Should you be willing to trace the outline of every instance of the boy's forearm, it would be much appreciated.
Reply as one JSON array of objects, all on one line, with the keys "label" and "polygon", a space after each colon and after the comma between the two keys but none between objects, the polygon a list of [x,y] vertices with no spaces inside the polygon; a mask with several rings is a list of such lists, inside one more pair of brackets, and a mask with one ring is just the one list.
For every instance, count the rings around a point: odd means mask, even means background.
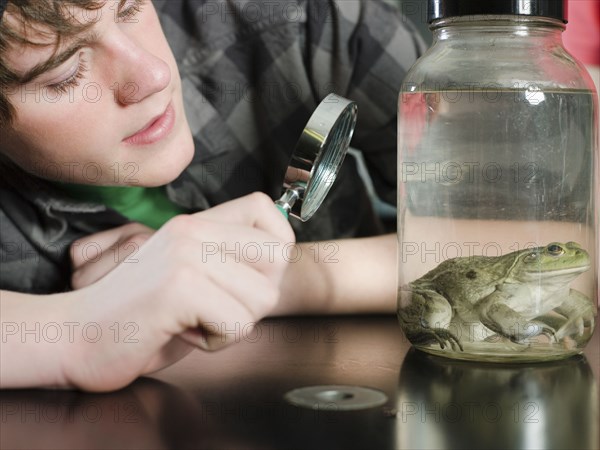
[{"label": "boy's forearm", "polygon": [[272,315],[309,314],[383,313],[394,313],[396,304],[397,278],[396,270],[397,242],[395,233],[385,236],[314,243],[299,244],[299,250],[296,255],[290,255],[290,264],[283,283],[280,303]]},{"label": "boy's forearm", "polygon": [[[290,263],[282,285],[281,301],[271,315],[313,314],[380,313],[394,313],[396,301],[396,235],[388,235],[379,237],[300,244],[297,252],[290,251]],[[73,322],[74,313],[73,305],[79,301],[75,297],[82,291],[44,296],[40,296],[4,291],[0,291],[0,388],[42,387],[69,387],[69,382],[63,371],[63,358],[68,357],[70,348],[74,345],[68,334],[82,332],[81,325]]]},{"label": "boy's forearm", "polygon": [[0,388],[51,387],[68,387],[62,372],[61,364],[65,341],[68,342],[68,329],[73,329],[67,315],[70,293],[41,296],[5,291],[0,291],[0,325],[1,329],[0,348]]}]

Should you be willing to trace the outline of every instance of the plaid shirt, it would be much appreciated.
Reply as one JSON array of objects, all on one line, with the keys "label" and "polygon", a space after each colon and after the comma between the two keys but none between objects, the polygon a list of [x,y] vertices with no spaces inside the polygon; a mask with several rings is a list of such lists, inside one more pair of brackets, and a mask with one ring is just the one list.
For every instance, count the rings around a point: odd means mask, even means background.
[{"label": "plaid shirt", "polygon": [[[414,28],[394,7],[376,0],[154,0],[164,30],[180,69],[185,107],[197,149],[193,161],[179,177],[167,186],[167,194],[173,202],[193,211],[199,211],[255,191],[262,191],[276,198],[280,196],[283,176],[292,152],[305,124],[320,101],[331,91],[358,102],[359,116],[352,146],[361,150],[379,195],[388,202],[396,203],[396,124],[397,96],[403,76],[424,48]],[[0,288],[25,292],[46,293],[69,289],[70,269],[68,247],[76,238],[126,223],[127,219],[103,205],[84,203],[68,198],[37,178],[33,188],[11,187],[9,182],[0,182],[1,271]],[[378,234],[381,230],[353,158],[348,156],[327,198],[312,220],[306,223],[292,222],[299,241],[352,237]]]}]

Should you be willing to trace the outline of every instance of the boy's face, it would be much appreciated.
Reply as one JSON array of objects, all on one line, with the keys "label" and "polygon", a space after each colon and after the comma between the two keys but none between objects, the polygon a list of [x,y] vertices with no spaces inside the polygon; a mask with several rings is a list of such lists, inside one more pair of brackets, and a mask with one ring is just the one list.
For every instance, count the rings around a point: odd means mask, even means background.
[{"label": "boy's face", "polygon": [[[15,119],[9,129],[2,129],[1,151],[22,168],[38,176],[53,180],[89,184],[154,186],[166,184],[176,178],[190,162],[193,154],[193,141],[184,113],[180,79],[176,63],[163,33],[155,10],[150,0],[109,0],[99,11],[74,10],[73,14],[81,21],[93,21],[94,25],[75,40],[93,33],[92,39],[60,65],[9,92],[7,96],[16,111]],[[24,74],[53,56],[54,45],[44,47],[23,46],[11,48],[3,58],[8,65],[19,74]],[[62,42],[58,53],[72,46],[73,40]],[[142,10],[130,17],[141,2]],[[6,14],[3,20],[16,20]]]}]

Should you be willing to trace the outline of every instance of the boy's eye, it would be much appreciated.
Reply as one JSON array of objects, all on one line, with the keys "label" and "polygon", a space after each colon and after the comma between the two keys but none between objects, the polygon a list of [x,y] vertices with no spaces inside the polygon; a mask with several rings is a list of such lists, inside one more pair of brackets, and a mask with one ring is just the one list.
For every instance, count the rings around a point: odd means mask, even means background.
[{"label": "boy's eye", "polygon": [[142,7],[146,0],[127,0],[125,4],[120,9],[117,16],[120,19],[127,19],[131,18],[137,14],[142,10]]},{"label": "boy's eye", "polygon": [[79,81],[84,77],[85,73],[88,69],[86,64],[84,60],[80,59],[76,70],[74,73],[64,80],[56,83],[50,84],[47,87],[57,93],[66,93],[69,88],[75,87],[79,85]]}]

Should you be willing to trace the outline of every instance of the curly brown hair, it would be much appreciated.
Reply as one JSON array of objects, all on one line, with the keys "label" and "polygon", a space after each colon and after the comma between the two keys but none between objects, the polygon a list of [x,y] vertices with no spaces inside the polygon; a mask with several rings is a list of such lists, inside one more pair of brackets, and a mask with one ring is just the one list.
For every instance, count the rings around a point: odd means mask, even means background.
[{"label": "curly brown hair", "polygon": [[[19,75],[12,70],[5,62],[3,55],[12,45],[47,46],[50,41],[57,52],[62,39],[70,38],[88,29],[93,23],[80,23],[74,17],[73,8],[79,8],[89,10],[96,10],[102,8],[107,0],[8,0],[6,9],[3,16],[0,20],[0,129],[11,124],[15,114],[14,107],[10,103],[6,95],[7,92],[21,81]],[[41,36],[46,40],[43,44],[32,39],[32,35]]]}]

